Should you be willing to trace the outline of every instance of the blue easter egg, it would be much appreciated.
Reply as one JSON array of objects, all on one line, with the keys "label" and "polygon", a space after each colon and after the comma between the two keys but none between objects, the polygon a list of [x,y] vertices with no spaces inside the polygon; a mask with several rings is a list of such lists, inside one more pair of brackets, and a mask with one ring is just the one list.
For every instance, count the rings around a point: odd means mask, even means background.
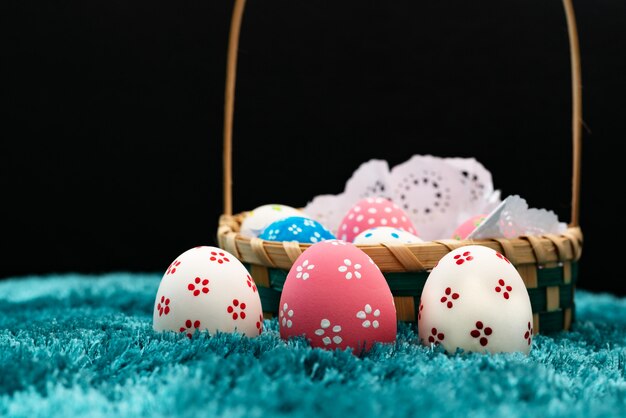
[{"label": "blue easter egg", "polygon": [[259,236],[260,239],[271,241],[296,241],[302,243],[315,243],[331,239],[335,239],[335,236],[327,229],[317,221],[303,217],[293,216],[280,220],[276,221],[269,225]]}]

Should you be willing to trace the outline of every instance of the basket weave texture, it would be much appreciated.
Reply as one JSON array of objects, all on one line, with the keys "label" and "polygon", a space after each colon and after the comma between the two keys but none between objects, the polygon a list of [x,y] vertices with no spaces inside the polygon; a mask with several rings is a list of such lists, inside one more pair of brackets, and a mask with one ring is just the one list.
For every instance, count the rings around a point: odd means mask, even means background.
[{"label": "basket weave texture", "polygon": [[[569,228],[562,235],[524,236],[513,239],[471,240],[440,240],[415,244],[390,244],[359,246],[378,266],[385,276],[395,300],[398,320],[412,322],[417,321],[420,296],[430,270],[448,253],[464,245],[483,245],[503,253],[516,268],[524,281],[530,297],[534,320],[534,330],[543,334],[570,329],[575,313],[575,287],[578,276],[578,261],[581,257],[583,238],[581,229],[578,225],[580,193],[580,171],[582,127],[582,95],[579,46],[574,12],[571,0],[563,0],[568,30],[571,62],[572,84],[572,130],[573,146],[571,219]],[[219,222],[217,237],[219,246],[239,259],[249,270],[257,285],[266,319],[277,315],[281,292],[288,272],[299,255],[311,245],[292,242],[276,242],[247,237],[239,234],[242,221],[249,212],[232,215],[232,134],[237,53],[241,23],[246,0],[235,0],[231,25],[228,54],[225,102],[224,141],[224,210]]]},{"label": "basket weave texture", "polygon": [[[421,293],[429,272],[443,256],[461,246],[475,244],[487,246],[505,255],[517,269],[524,281],[530,297],[534,318],[534,329],[546,333],[569,329],[574,317],[574,293],[578,272],[577,263],[582,253],[582,233],[579,227],[570,227],[563,235],[526,236],[514,239],[470,240],[463,241],[445,240],[406,245],[400,244],[389,244],[358,247],[374,260],[384,274],[395,300],[398,320],[410,322],[416,321]],[[219,224],[218,238],[219,246],[237,257],[250,271],[257,284],[266,318],[277,315],[281,291],[289,270],[300,254],[311,245],[292,242],[278,242],[246,237],[237,233],[245,214],[233,215],[222,215]]]}]

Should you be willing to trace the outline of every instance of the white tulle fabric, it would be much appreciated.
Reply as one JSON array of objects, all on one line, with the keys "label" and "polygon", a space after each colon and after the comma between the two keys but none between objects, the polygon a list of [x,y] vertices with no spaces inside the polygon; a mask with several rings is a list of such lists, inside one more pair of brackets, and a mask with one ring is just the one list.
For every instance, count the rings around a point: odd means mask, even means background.
[{"label": "white tulle fabric", "polygon": [[404,210],[413,222],[421,239],[428,240],[450,238],[457,226],[472,216],[483,213],[489,213],[501,203],[500,190],[494,190],[491,173],[481,164],[473,158],[444,158],[427,155],[414,155],[409,160],[390,169],[387,161],[374,159],[362,164],[347,182],[343,193],[336,195],[321,195],[314,198],[303,208],[306,214],[324,225],[335,233],[337,228],[343,217],[356,202],[365,197],[378,196],[390,199]]},{"label": "white tulle fabric", "polygon": [[511,195],[502,201],[489,215],[468,237],[468,239],[497,238],[512,238],[524,235],[538,235],[550,233],[557,234],[563,233],[567,229],[567,225],[559,221],[557,215],[552,211],[544,209],[529,208],[527,203],[524,199],[517,195]]},{"label": "white tulle fabric", "polygon": [[489,214],[485,221],[468,237],[473,239],[490,238],[511,238],[522,235],[535,235],[565,232],[567,225],[559,221],[555,212],[544,209],[529,208],[527,202],[518,195],[512,195],[501,201],[499,190],[494,190],[492,175],[483,165],[473,158],[444,158],[428,155],[414,155],[409,160],[390,169],[387,161],[374,159],[364,163],[356,170],[347,182],[343,193],[336,195],[320,195],[313,198],[303,210],[307,215],[323,224],[335,234],[338,226],[345,215],[356,202],[366,197],[377,196],[388,198],[401,207],[413,222],[422,240],[450,239],[456,227],[471,217],[480,214]]}]

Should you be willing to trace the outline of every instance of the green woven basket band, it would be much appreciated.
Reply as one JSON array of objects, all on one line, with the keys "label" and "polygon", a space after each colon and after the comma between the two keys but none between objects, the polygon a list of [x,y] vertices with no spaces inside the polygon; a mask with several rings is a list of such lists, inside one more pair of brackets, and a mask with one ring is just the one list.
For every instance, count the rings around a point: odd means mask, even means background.
[{"label": "green woven basket band", "polygon": [[[539,315],[540,328],[542,333],[547,333],[560,331],[564,328],[566,311],[573,317],[575,304],[574,298],[575,286],[578,275],[578,263],[571,263],[571,281],[567,284],[564,278],[564,266],[537,269],[537,278],[538,288],[527,288],[530,299],[533,313]],[[399,297],[403,296],[413,297],[415,309],[418,309],[420,296],[429,274],[428,272],[408,272],[404,273],[384,273],[385,277],[393,295]],[[288,272],[282,269],[268,268],[270,287],[258,286],[259,293],[264,311],[268,313],[277,314],[279,310],[280,297]],[[548,290],[553,292],[554,297],[558,292],[558,306],[548,306]],[[245,267],[251,270],[250,264]],[[418,312],[414,312],[416,319]]]}]

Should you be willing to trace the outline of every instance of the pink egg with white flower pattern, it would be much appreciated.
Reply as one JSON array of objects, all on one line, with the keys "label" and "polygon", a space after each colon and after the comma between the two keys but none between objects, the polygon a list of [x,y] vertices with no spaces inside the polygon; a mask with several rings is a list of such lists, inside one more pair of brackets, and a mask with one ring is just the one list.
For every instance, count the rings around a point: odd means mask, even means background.
[{"label": "pink egg with white flower pattern", "polygon": [[327,349],[344,349],[349,347],[357,354],[363,350],[369,350],[375,342],[390,343],[395,341],[397,328],[396,310],[390,289],[382,273],[369,256],[352,244],[337,240],[330,240],[314,244],[303,252],[294,263],[288,274],[281,295],[278,319],[281,338],[286,339],[297,336],[305,336],[310,342],[311,346]]},{"label": "pink egg with white flower pattern", "polygon": [[228,252],[216,247],[204,246],[191,249],[178,256],[171,264],[163,276],[157,292],[153,316],[153,326],[156,331],[172,331],[179,332],[191,338],[196,331],[207,331],[211,334],[218,332],[237,332],[250,337],[258,336],[262,332],[263,326],[262,307],[257,287],[246,269],[238,259]]},{"label": "pink egg with white flower pattern", "polygon": [[458,348],[472,352],[520,352],[528,354],[530,350],[533,336],[533,317],[529,294],[523,281],[517,270],[503,255],[488,247],[479,245],[469,245],[458,248],[444,256],[430,274],[423,289],[418,313],[418,330],[421,341],[426,345],[441,345],[448,353],[455,353]]},{"label": "pink egg with white flower pattern", "polygon": [[345,241],[353,242],[354,238],[363,231],[380,226],[387,226],[397,228],[415,235],[418,235],[416,230],[408,215],[399,206],[387,199],[380,197],[370,197],[358,201],[348,212],[344,217],[339,226],[337,232],[337,237]]}]

